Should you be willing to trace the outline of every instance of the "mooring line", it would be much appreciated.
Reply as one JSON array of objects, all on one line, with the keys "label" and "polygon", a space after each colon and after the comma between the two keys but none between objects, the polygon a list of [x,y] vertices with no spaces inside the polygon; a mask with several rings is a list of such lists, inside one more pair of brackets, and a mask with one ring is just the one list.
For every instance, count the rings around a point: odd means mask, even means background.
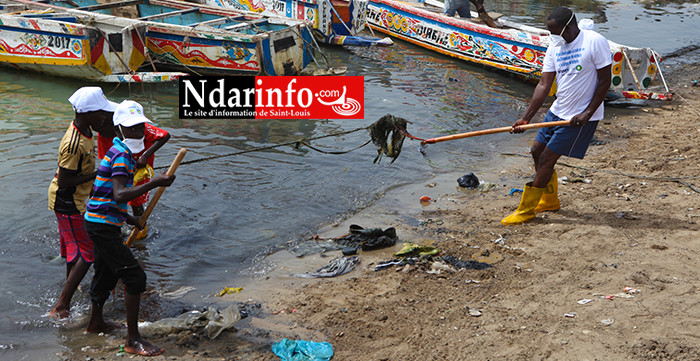
[{"label": "mooring line", "polygon": [[[191,164],[215,159],[238,155],[248,153],[267,150],[287,146],[293,146],[298,149],[300,145],[305,145],[311,149],[326,154],[345,154],[363,147],[372,141],[368,141],[360,146],[347,151],[325,151],[311,146],[308,141],[321,139],[329,137],[340,136],[363,130],[368,130],[369,127],[362,127],[351,130],[340,132],[309,138],[304,138],[284,143],[281,143],[268,146],[258,147],[220,155],[217,155],[181,162],[180,165]],[[167,166],[161,166],[159,167],[154,167],[154,170],[167,168]]]}]

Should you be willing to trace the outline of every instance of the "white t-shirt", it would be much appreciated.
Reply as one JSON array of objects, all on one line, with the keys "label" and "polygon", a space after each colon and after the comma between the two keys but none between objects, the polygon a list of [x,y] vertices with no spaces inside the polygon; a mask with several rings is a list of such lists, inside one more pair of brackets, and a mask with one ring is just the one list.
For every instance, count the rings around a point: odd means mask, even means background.
[{"label": "white t-shirt", "polygon": [[[593,97],[597,84],[597,70],[602,68],[612,63],[610,47],[607,41],[602,35],[590,30],[582,30],[573,42],[557,47],[550,45],[546,52],[542,72],[556,72],[557,98],[550,109],[555,115],[562,119],[568,120],[584,111],[588,106]],[[603,119],[603,105],[602,102],[589,121],[597,121]]]}]

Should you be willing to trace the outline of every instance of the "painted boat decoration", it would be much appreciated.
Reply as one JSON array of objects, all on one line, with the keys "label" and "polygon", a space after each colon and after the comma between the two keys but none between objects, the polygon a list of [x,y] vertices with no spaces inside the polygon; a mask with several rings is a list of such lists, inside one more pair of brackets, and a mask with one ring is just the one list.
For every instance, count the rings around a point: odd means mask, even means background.
[{"label": "painted boat decoration", "polygon": [[146,20],[146,36],[149,50],[157,67],[205,75],[298,75],[312,60],[314,48],[311,24],[304,21],[285,18],[265,16],[258,14],[203,5],[194,6],[188,2],[167,0],[151,0],[138,3],[139,20]]},{"label": "painted boat decoration", "polygon": [[[388,0],[370,0],[367,12],[367,21],[370,28],[422,47],[453,57],[515,74],[523,78],[534,80],[539,79],[546,50],[549,45],[549,31],[500,19],[495,20],[503,28],[493,28],[476,21],[478,15],[472,12],[472,19],[462,19],[443,15],[444,4],[436,0],[427,0],[423,3],[419,4]],[[624,98],[670,100],[671,94],[666,87],[666,93],[653,91],[652,86],[658,74],[663,77],[657,65],[662,58],[650,48],[635,48],[625,46],[609,41],[612,54],[612,83],[608,96],[612,98]]]},{"label": "painted boat decoration", "polygon": [[[186,74],[177,72],[147,72],[137,71],[144,61],[143,44],[132,40],[138,38],[133,34],[144,30],[137,24],[125,23],[117,30],[110,31],[113,37],[120,37],[120,42],[114,41],[114,52],[106,42],[102,30],[96,27],[79,24],[74,16],[64,13],[57,14],[50,9],[36,10],[28,10],[24,4],[4,1],[0,3],[0,65],[16,69],[35,71],[57,76],[64,76],[93,81],[106,82],[164,82],[173,81]],[[123,59],[129,60],[127,64]]]},{"label": "painted boat decoration", "polygon": [[394,43],[390,38],[386,37],[382,39],[374,37],[357,36],[366,27],[366,11],[370,0],[195,0],[203,3],[227,8],[240,9],[264,14],[282,16],[295,19],[305,20],[313,22],[317,37],[327,44],[362,46],[376,45],[381,46],[389,46]]},{"label": "painted boat decoration", "polygon": [[[313,58],[311,26],[303,21],[268,17],[253,13],[198,6],[178,1],[128,1],[106,4],[97,4],[80,9],[70,9],[23,0],[11,1],[1,0],[0,5],[5,6],[7,13],[18,11],[17,6],[24,10],[21,14],[5,15],[7,23],[1,27],[0,39],[11,41],[13,45],[0,49],[0,62],[14,67],[91,80],[109,82],[171,80],[186,74],[213,75],[297,75]],[[61,46],[70,46],[69,51],[60,52],[65,59],[58,63],[54,55],[46,56],[51,49],[35,45],[50,41],[60,33]],[[116,11],[131,6],[131,13],[137,11],[137,20],[95,12]],[[36,48],[32,58],[18,56],[17,52],[32,47]]]}]

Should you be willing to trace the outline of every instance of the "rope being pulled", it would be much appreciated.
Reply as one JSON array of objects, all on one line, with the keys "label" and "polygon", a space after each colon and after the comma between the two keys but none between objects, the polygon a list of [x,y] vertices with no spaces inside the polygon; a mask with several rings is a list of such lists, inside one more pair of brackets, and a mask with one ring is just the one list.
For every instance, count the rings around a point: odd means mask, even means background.
[{"label": "rope being pulled", "polygon": [[[287,146],[293,146],[298,149],[301,145],[305,145],[314,150],[328,154],[344,154],[360,148],[370,142],[368,142],[359,147],[346,151],[335,151],[331,152],[318,149],[309,145],[308,141],[321,139],[324,138],[344,135],[367,129],[370,127],[363,127],[341,132],[340,132],[309,138],[302,139],[273,145],[252,148],[224,154],[211,156],[182,162],[180,165],[191,164],[216,159],[254,152],[267,150]],[[168,167],[162,166],[160,167],[156,167],[153,169],[163,169]]]},{"label": "rope being pulled", "polygon": [[[383,154],[392,159],[392,163],[399,156],[405,135],[411,136],[406,131],[407,120],[388,114],[369,126],[310,138],[305,138],[289,142],[254,148],[181,162],[181,165],[191,164],[210,160],[277,148],[287,146],[292,146],[298,150],[302,145],[320,153],[338,155],[348,153],[361,148],[372,142],[377,147],[378,155],[374,160],[374,164],[380,161]],[[359,146],[349,150],[343,151],[326,151],[313,146],[309,142],[311,141],[331,137],[341,136],[363,130],[369,130],[371,139]],[[153,168],[156,169],[162,169],[167,168],[164,166]]]}]

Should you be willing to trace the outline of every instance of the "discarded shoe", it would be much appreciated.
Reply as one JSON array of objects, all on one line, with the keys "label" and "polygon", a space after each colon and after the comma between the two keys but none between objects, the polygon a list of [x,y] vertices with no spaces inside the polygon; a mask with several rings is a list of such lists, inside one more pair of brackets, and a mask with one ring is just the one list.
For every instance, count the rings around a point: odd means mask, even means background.
[{"label": "discarded shoe", "polygon": [[370,228],[366,229],[358,225],[350,225],[350,233],[344,236],[334,239],[335,242],[349,250],[352,248],[360,248],[364,251],[374,250],[376,249],[393,246],[399,240],[396,233],[396,229],[392,227],[383,230],[380,228]]}]

